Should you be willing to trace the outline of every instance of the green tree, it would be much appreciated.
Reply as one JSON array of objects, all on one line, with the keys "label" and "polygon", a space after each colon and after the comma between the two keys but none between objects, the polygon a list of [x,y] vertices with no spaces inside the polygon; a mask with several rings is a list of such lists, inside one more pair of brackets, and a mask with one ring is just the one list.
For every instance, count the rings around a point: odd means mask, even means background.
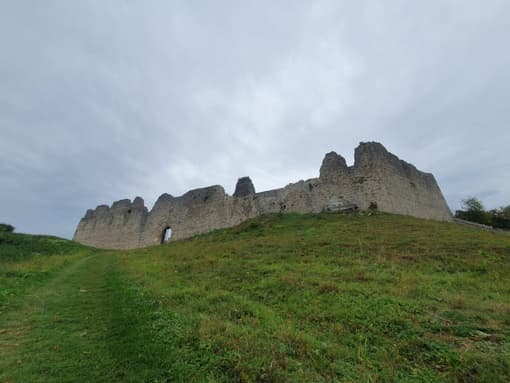
[{"label": "green tree", "polygon": [[485,210],[482,201],[475,197],[470,197],[462,201],[462,207],[464,211],[471,212],[478,212],[483,211]]},{"label": "green tree", "polygon": [[487,225],[491,225],[491,218],[492,214],[484,210],[483,203],[478,198],[474,197],[470,197],[462,201],[462,210],[457,210],[455,214],[456,217],[462,219],[473,222]]},{"label": "green tree", "polygon": [[486,212],[482,201],[475,197],[470,197],[462,201],[462,210],[457,210],[455,213],[455,217],[465,220],[473,222],[493,226],[491,227],[502,229],[510,229],[510,205],[504,206],[497,209],[493,209]]}]

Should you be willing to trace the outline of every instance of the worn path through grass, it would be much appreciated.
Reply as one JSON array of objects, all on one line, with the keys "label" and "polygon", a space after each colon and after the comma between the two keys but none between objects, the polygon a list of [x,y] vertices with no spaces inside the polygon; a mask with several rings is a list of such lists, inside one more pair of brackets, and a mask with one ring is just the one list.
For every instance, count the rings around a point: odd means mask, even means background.
[{"label": "worn path through grass", "polygon": [[100,254],[83,258],[62,270],[42,287],[26,297],[24,302],[18,309],[3,314],[0,319],[0,382],[109,382],[116,381],[131,382],[181,380],[178,373],[194,374],[190,371],[184,371],[182,367],[172,369],[171,362],[172,354],[165,342],[158,342],[157,337],[152,337],[153,310],[150,301],[143,298],[143,293],[122,279],[116,269],[117,256]]},{"label": "worn path through grass", "polygon": [[0,382],[375,382],[379,383],[510,382],[510,236],[476,230],[451,224],[390,215],[287,215],[262,216],[233,228],[162,246],[128,251],[100,251],[52,237],[20,235],[0,236]]}]

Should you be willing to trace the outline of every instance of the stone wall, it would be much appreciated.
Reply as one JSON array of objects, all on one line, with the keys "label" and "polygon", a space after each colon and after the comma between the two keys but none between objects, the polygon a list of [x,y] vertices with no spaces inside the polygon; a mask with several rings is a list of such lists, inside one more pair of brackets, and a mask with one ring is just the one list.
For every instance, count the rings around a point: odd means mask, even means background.
[{"label": "stone wall", "polygon": [[93,210],[88,210],[76,229],[74,240],[94,247],[125,249],[143,247],[161,243],[165,230],[171,227],[173,240],[186,238],[216,229],[234,226],[245,220],[265,213],[280,212],[315,213],[323,211],[339,212],[374,207],[381,211],[439,220],[452,220],[452,215],[432,174],[419,171],[412,165],[391,154],[379,143],[360,143],[355,150],[354,166],[348,167],[344,158],[334,152],[326,154],[321,166],[319,177],[287,185],[283,188],[256,193],[251,181],[247,176],[239,179],[233,196],[227,195],[223,187],[218,185],[192,190],[179,197],[174,197],[168,194],[161,194],[150,213],[139,196],[132,202],[126,199],[114,202],[112,206],[102,205]]}]

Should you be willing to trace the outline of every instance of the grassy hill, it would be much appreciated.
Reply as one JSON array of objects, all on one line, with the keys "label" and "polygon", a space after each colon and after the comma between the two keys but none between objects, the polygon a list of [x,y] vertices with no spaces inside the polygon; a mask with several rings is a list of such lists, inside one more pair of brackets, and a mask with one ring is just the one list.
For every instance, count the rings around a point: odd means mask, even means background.
[{"label": "grassy hill", "polygon": [[463,226],[392,215],[287,215],[264,216],[233,228],[161,246],[129,251],[101,251],[52,237],[0,234],[0,382],[436,382],[510,382],[510,235],[478,230]]}]

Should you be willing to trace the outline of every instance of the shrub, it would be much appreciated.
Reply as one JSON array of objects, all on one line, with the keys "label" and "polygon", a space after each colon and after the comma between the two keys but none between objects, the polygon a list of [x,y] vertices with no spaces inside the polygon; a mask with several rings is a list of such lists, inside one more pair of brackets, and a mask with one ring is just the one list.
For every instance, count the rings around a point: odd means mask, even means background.
[{"label": "shrub", "polygon": [[498,208],[500,209],[495,209],[490,211],[491,217],[491,223],[494,227],[502,229],[510,229],[510,204],[509,206]]},{"label": "shrub", "polygon": [[455,217],[472,222],[488,225],[500,229],[510,229],[510,205],[489,211],[485,211],[482,202],[478,199],[474,197],[470,197],[462,201],[463,202],[462,206],[463,210],[457,210],[455,213]]},{"label": "shrub", "polygon": [[0,224],[0,232],[6,233],[10,233],[14,232],[15,228],[15,227],[9,224],[1,223]]},{"label": "shrub", "polygon": [[491,217],[489,213],[484,210],[484,207],[481,201],[475,197],[470,197],[462,201],[462,210],[457,210],[455,213],[455,217],[469,221],[487,225],[491,225]]}]

